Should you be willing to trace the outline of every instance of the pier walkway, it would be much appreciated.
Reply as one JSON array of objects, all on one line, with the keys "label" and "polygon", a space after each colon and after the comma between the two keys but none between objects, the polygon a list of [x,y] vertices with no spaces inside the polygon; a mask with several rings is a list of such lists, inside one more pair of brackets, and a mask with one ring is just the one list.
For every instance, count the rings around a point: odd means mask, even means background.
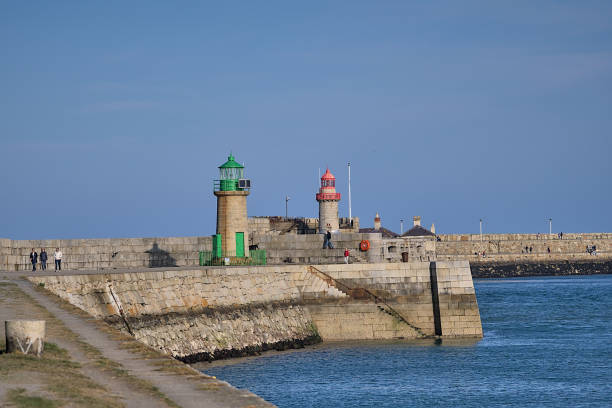
[{"label": "pier walkway", "polygon": [[[0,320],[21,319],[45,319],[47,323],[47,341],[67,350],[70,359],[82,374],[93,383],[105,388],[107,407],[209,407],[213,408],[230,407],[272,407],[273,405],[246,390],[239,390],[224,382],[203,374],[188,366],[141,344],[134,339],[118,332],[104,323],[91,317],[31,284],[25,277],[44,274],[40,272],[0,272]],[[66,395],[55,395],[44,373],[36,373],[26,377],[30,380],[21,382],[20,374],[0,372],[0,402],[2,406],[11,391],[20,388],[34,395],[39,395],[52,400],[57,397],[59,401],[66,401]],[[123,272],[118,270],[98,271],[60,271],[62,275]],[[70,400],[69,406],[89,406],[89,402],[77,400]],[[4,324],[0,328],[0,338],[4,339]],[[60,275],[53,271],[47,271],[46,275]],[[0,355],[0,364],[8,355]]]}]

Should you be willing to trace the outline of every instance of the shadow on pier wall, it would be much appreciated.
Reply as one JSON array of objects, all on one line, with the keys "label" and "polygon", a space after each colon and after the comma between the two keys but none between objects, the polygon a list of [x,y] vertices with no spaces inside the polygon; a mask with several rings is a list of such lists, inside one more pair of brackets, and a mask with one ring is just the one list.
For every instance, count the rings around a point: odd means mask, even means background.
[{"label": "shadow on pier wall", "polygon": [[158,245],[155,241],[151,249],[144,252],[149,253],[149,260],[148,267],[172,267],[176,266],[176,260],[171,256],[169,252],[162,250]]}]

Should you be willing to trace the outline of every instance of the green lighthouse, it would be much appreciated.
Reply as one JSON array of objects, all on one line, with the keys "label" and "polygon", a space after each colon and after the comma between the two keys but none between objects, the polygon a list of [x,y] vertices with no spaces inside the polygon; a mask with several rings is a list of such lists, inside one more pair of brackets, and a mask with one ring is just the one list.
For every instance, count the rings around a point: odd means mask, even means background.
[{"label": "green lighthouse", "polygon": [[234,257],[241,258],[249,256],[248,241],[248,224],[246,200],[251,186],[250,180],[244,178],[244,166],[237,162],[231,153],[227,161],[219,166],[219,180],[215,180],[214,187],[214,193],[217,198],[217,221],[216,234],[213,241],[213,256],[218,258],[225,257]]}]

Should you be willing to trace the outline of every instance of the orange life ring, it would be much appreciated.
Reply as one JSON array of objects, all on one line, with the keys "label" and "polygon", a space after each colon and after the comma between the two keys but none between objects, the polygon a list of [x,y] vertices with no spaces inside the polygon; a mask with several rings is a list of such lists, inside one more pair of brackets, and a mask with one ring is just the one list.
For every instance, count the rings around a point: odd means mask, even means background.
[{"label": "orange life ring", "polygon": [[367,240],[362,240],[360,244],[360,247],[361,251],[368,251],[370,247],[370,242]]}]

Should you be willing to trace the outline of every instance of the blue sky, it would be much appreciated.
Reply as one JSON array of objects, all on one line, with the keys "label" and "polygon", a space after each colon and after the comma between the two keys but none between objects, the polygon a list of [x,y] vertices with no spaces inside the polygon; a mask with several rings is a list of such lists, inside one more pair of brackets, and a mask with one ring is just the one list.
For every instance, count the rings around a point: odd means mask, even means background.
[{"label": "blue sky", "polygon": [[328,165],[338,180],[341,216],[348,215],[346,162],[352,162],[352,212],[368,227],[378,210],[384,226],[399,231],[399,220],[421,214],[425,226],[435,222],[438,233],[476,233],[479,218],[485,218],[485,232],[546,232],[552,216],[554,232],[612,232],[612,164],[612,2],[578,1],[221,2],[27,2],[7,1],[0,4],[0,178],[0,237],[18,239],[88,237],[186,236],[214,234],[216,205],[211,183],[230,151],[244,164],[254,186],[248,202],[249,215],[284,215],[284,195],[290,195],[289,212],[291,216],[316,216],[317,173]]}]

